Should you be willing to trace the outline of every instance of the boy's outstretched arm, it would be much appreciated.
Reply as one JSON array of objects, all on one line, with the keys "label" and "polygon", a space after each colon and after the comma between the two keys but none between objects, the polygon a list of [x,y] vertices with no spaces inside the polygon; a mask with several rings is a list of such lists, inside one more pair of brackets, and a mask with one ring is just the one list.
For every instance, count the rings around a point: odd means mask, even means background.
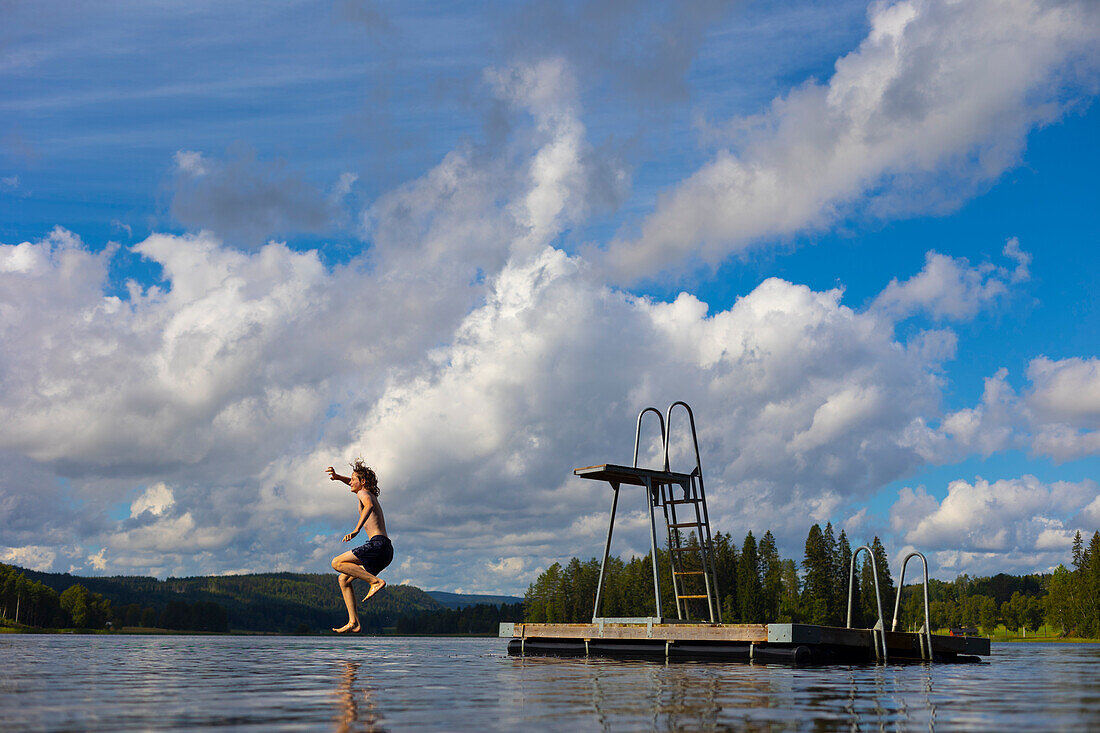
[{"label": "boy's outstretched arm", "polygon": [[350,477],[341,476],[335,472],[334,468],[330,466],[325,469],[331,480],[337,481],[341,481],[346,484],[350,485],[351,481]]}]

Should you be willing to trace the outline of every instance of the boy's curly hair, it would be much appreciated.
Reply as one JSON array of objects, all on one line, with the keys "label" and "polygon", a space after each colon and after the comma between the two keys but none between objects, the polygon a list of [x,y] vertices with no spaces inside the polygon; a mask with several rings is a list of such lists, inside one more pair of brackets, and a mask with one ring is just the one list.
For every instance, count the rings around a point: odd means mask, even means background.
[{"label": "boy's curly hair", "polygon": [[353,474],[358,475],[366,489],[375,496],[380,495],[380,490],[374,470],[365,464],[361,457],[356,459],[354,463],[350,464]]}]

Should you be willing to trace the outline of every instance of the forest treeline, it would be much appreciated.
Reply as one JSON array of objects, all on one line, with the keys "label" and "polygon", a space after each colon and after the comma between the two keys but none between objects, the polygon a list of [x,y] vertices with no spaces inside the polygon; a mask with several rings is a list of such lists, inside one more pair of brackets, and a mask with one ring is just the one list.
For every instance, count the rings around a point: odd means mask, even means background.
[{"label": "forest treeline", "polygon": [[26,572],[12,566],[0,564],[0,618],[9,619],[30,627],[100,629],[126,626],[194,631],[223,632],[228,631],[228,617],[225,609],[217,603],[206,601],[187,602],[182,600],[169,600],[162,609],[137,603],[115,606],[100,593],[93,592],[80,583],[74,583],[60,592],[45,583],[27,578]]},{"label": "forest treeline", "polygon": [[405,616],[398,619],[394,629],[396,634],[496,634],[500,622],[518,622],[523,620],[524,604],[521,602],[509,604],[478,604],[456,609],[446,609]]},{"label": "forest treeline", "polygon": [[[347,617],[334,574],[300,574],[286,573],[158,579],[149,577],[78,577],[67,574],[43,573],[0,564],[0,618],[31,627],[99,629],[148,628],[208,632],[234,631],[300,633],[327,630]],[[484,604],[451,610],[417,587],[392,584],[360,611],[361,624],[366,633],[495,633],[497,622],[520,620],[522,604]]]},{"label": "forest treeline", "polygon": [[[739,546],[729,534],[717,533],[712,541],[719,600],[724,623],[804,623],[835,626],[846,626],[851,561],[854,547],[843,530],[837,536],[831,524],[815,524],[809,529],[801,561],[781,557],[770,530],[759,539],[750,531]],[[1051,574],[1007,575],[973,578],[963,574],[951,582],[929,579],[930,623],[933,629],[972,627],[989,634],[1001,623],[1010,629],[1035,631],[1045,622],[1066,636],[1100,637],[1100,532],[1087,543],[1078,531],[1073,542],[1073,569],[1060,566]],[[525,596],[525,620],[533,622],[582,622],[592,618],[600,561],[574,558],[564,565],[555,562],[530,585]],[[654,614],[652,565],[649,554],[625,560],[609,556],[600,617],[644,617]],[[888,628],[892,622],[896,591],[887,555],[877,536],[869,543],[874,565],[865,551],[859,555],[852,591],[852,625],[867,628],[877,622],[873,566],[877,569],[883,619]],[[918,629],[923,623],[923,596],[919,585],[906,584],[899,609],[899,629]],[[657,550],[661,572],[662,616],[677,616],[666,550]],[[705,593],[701,577],[685,575],[681,595]],[[706,618],[706,600],[688,600],[691,618]],[[699,570],[699,553],[687,552],[683,570]],[[907,570],[907,582],[920,580],[919,560],[912,560]]]}]

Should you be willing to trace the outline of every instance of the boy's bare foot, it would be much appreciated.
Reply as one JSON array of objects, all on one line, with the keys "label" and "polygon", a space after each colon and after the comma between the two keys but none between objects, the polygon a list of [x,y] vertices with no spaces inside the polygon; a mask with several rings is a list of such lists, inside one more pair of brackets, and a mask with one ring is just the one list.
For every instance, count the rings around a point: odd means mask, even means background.
[{"label": "boy's bare foot", "polygon": [[342,627],[337,628],[335,627],[332,628],[333,631],[341,634],[351,632],[360,632],[360,624],[357,622],[350,621]]},{"label": "boy's bare foot", "polygon": [[371,583],[369,591],[361,601],[365,602],[381,590],[386,586],[386,582],[379,578],[376,583]]}]

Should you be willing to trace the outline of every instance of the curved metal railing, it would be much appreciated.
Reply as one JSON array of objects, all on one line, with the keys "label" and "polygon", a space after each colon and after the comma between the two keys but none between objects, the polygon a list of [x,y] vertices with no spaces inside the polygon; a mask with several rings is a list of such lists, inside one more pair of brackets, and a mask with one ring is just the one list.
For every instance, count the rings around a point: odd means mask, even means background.
[{"label": "curved metal railing", "polygon": [[921,658],[931,660],[932,656],[932,643],[930,629],[930,611],[928,589],[928,570],[927,561],[924,555],[917,551],[911,551],[902,562],[901,573],[896,596],[894,612],[890,631],[896,631],[897,627],[901,596],[904,585],[905,572],[908,561],[916,556],[921,560],[923,568],[923,590],[924,612],[924,623],[922,631],[923,637],[917,636],[921,641]]},{"label": "curved metal railing", "polygon": [[857,548],[852,555],[850,570],[847,612],[847,628],[852,628],[852,606],[854,591],[855,568],[858,555],[862,551],[866,551],[871,563],[878,614],[878,623],[871,629],[875,645],[876,657],[881,647],[881,659],[887,662],[887,653],[884,624],[879,586],[877,567],[872,549],[867,544]]},{"label": "curved metal railing", "polygon": [[[646,407],[640,411],[637,420],[635,441],[633,459],[633,467],[638,468],[638,459],[640,440],[640,433],[644,416],[648,411],[653,413],[658,417],[661,434],[661,442],[663,447],[667,445],[667,435],[666,431],[665,420],[660,411],[653,407]],[[665,465],[667,471],[667,447],[665,447]]]}]

